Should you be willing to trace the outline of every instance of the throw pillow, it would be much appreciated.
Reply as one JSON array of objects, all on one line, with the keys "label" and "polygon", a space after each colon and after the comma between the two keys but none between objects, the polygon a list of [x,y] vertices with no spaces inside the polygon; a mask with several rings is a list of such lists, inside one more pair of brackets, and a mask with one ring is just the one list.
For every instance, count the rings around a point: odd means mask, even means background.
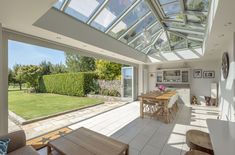
[{"label": "throw pillow", "polygon": [[8,143],[9,145],[10,139],[0,139],[0,155],[6,155],[7,153]]}]

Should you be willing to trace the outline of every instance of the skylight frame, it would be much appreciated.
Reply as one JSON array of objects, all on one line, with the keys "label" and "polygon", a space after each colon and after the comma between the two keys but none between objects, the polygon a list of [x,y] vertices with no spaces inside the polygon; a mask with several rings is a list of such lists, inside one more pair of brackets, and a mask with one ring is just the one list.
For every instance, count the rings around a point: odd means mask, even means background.
[{"label": "skylight frame", "polygon": [[[131,44],[142,36],[142,33],[144,29],[148,30],[153,26],[159,24],[161,28],[156,33],[152,34],[152,39],[157,33],[159,38],[162,35],[159,33],[166,33],[167,39],[171,52],[172,48],[171,43],[167,31],[175,33],[185,39],[186,43],[188,49],[190,41],[197,42],[202,45],[204,39],[205,31],[208,21],[208,8],[203,9],[203,11],[191,10],[187,10],[185,4],[186,0],[169,0],[169,3],[160,4],[159,0],[145,0],[145,3],[149,6],[150,10],[145,15],[140,18],[133,24],[128,29],[124,30],[123,34],[117,38],[113,38],[123,43],[121,39],[132,30],[136,28],[139,23],[148,17],[151,13],[155,15],[156,21],[150,25],[148,25],[142,30],[129,41],[124,43],[125,44],[132,48]],[[136,6],[142,2],[142,0],[134,0],[130,6],[126,8],[124,12],[123,12],[116,18],[110,23],[103,33],[108,34],[114,27],[118,25],[118,23],[124,19]],[[89,18],[86,23],[91,27],[91,24],[99,15],[105,8],[110,0],[104,0],[104,2],[98,7],[96,9]],[[167,16],[163,10],[163,6],[171,5],[174,3],[180,4],[180,11],[175,14],[167,14]],[[198,16],[205,16],[206,20],[202,23],[198,22],[194,22],[187,19],[187,15]],[[62,6],[56,9],[64,12],[66,8],[71,1],[72,0],[64,0]],[[135,50],[146,53],[146,55],[149,51],[145,52],[147,48],[151,49],[151,45],[147,45],[144,49],[140,50],[138,48],[142,44],[141,42],[138,46],[134,47]],[[181,13],[182,17],[178,19],[171,16],[176,16],[180,15]],[[165,25],[168,23],[173,23],[173,26],[172,25],[168,27]],[[210,0],[204,0],[209,2],[209,8],[210,6]],[[174,26],[175,22],[176,26]]]}]

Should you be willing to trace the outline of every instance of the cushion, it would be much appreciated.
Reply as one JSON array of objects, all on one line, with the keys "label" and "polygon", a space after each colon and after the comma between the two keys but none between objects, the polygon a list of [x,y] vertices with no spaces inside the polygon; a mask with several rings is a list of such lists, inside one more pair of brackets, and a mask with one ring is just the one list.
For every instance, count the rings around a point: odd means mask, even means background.
[{"label": "cushion", "polygon": [[0,155],[6,155],[7,153],[8,143],[9,145],[10,139],[6,139],[8,138],[4,139],[0,139]]},{"label": "cushion", "polygon": [[7,154],[8,155],[39,155],[39,153],[30,146],[26,146],[22,147],[14,151]]}]

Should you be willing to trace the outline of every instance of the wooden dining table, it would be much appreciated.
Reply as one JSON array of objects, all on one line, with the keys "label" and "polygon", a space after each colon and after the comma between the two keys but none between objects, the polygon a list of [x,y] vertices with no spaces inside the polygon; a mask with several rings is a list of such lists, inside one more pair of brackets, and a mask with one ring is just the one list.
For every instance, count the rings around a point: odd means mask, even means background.
[{"label": "wooden dining table", "polygon": [[155,102],[157,104],[161,104],[163,105],[163,109],[167,114],[168,103],[171,97],[175,95],[178,92],[174,91],[169,91],[163,92],[157,91],[155,92],[151,92],[138,96],[140,100],[140,117],[143,118],[144,116],[144,101],[147,100],[151,100]]}]

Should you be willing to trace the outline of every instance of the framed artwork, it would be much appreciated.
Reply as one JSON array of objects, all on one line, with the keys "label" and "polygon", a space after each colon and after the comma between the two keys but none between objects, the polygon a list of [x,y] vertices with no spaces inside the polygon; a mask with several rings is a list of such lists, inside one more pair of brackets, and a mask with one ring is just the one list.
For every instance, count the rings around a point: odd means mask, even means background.
[{"label": "framed artwork", "polygon": [[215,78],[215,71],[204,71],[203,74],[203,78]]},{"label": "framed artwork", "polygon": [[202,69],[194,69],[193,72],[193,77],[196,78],[202,78]]}]

